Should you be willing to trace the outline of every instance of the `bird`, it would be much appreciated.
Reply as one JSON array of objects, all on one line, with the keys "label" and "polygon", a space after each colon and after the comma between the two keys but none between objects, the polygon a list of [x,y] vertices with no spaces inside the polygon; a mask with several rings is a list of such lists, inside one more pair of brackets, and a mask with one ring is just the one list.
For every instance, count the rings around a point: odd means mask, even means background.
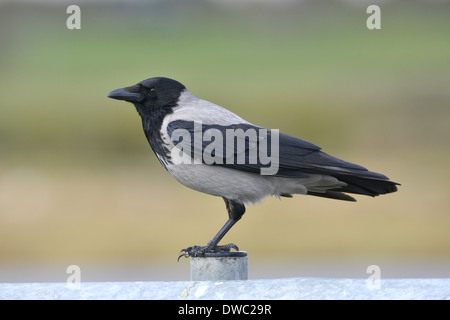
[{"label": "bird", "polygon": [[230,252],[239,249],[234,243],[219,245],[223,237],[243,216],[249,204],[256,204],[270,196],[291,198],[295,194],[299,194],[348,201],[357,201],[350,194],[364,195],[372,197],[397,191],[397,183],[392,181],[385,175],[371,171],[362,166],[345,161],[327,154],[318,146],[305,140],[282,133],[275,129],[268,129],[252,124],[231,111],[211,102],[195,97],[181,82],[165,77],[152,77],[131,86],[119,88],[108,93],[106,97],[132,103],[141,117],[143,130],[151,148],[162,165],[177,181],[187,187],[200,192],[224,198],[228,218],[223,226],[207,244],[202,246],[194,245],[181,250],[178,257],[199,257]]}]

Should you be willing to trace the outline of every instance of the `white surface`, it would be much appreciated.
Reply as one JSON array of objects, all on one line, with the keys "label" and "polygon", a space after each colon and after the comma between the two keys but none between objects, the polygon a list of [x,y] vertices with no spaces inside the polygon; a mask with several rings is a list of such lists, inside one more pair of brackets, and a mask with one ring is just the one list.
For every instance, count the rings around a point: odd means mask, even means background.
[{"label": "white surface", "polygon": [[365,279],[336,279],[314,278],[288,278],[286,279],[252,280],[213,282],[205,281],[191,282],[187,281],[153,282],[94,282],[80,283],[80,289],[70,289],[66,283],[6,283],[0,284],[0,299],[232,299],[371,299],[450,299],[450,279],[382,279],[379,289],[369,287]]}]

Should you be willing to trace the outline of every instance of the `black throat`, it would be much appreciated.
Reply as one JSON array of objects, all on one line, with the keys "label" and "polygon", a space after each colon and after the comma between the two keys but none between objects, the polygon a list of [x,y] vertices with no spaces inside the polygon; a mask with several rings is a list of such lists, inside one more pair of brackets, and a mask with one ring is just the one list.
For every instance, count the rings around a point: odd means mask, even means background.
[{"label": "black throat", "polygon": [[176,105],[172,106],[158,107],[153,108],[147,111],[138,105],[135,105],[137,110],[141,117],[142,121],[143,129],[146,137],[153,151],[157,156],[163,166],[167,169],[165,164],[171,162],[169,152],[170,151],[166,148],[161,136],[161,131],[162,123],[165,117],[173,112],[172,107],[175,107]]}]

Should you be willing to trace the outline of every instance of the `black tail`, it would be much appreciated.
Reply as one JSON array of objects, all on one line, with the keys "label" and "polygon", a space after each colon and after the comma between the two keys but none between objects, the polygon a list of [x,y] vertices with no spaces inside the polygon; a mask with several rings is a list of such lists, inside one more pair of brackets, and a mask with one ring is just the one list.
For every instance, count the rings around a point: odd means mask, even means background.
[{"label": "black tail", "polygon": [[347,175],[345,176],[334,176],[339,180],[347,183],[347,186],[340,188],[336,191],[345,192],[364,195],[373,196],[377,196],[381,194],[385,194],[390,193],[397,191],[397,185],[400,184],[387,180],[377,179],[361,177],[357,176]]},{"label": "black tail", "polygon": [[397,191],[397,187],[398,183],[387,180],[381,179],[377,179],[366,177],[357,176],[349,175],[332,175],[341,181],[347,183],[347,186],[342,187],[328,190],[324,193],[312,192],[307,193],[311,195],[335,199],[349,201],[356,201],[354,198],[344,193],[349,193],[356,194],[365,195],[374,197],[383,194],[391,193]]}]

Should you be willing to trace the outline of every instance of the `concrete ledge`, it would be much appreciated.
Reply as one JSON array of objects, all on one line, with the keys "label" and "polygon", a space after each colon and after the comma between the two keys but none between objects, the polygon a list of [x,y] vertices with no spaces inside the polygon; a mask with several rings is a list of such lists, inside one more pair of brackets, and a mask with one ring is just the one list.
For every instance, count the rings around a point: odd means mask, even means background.
[{"label": "concrete ledge", "polygon": [[387,279],[381,280],[380,288],[371,288],[367,284],[366,279],[336,279],[314,278],[287,278],[283,279],[250,280],[214,282],[207,281],[131,282],[94,282],[80,283],[80,288],[71,288],[65,283],[6,283],[0,284],[0,299],[158,299],[226,299],[230,300],[251,299],[261,300],[266,299],[403,299],[450,299],[450,279]]}]

